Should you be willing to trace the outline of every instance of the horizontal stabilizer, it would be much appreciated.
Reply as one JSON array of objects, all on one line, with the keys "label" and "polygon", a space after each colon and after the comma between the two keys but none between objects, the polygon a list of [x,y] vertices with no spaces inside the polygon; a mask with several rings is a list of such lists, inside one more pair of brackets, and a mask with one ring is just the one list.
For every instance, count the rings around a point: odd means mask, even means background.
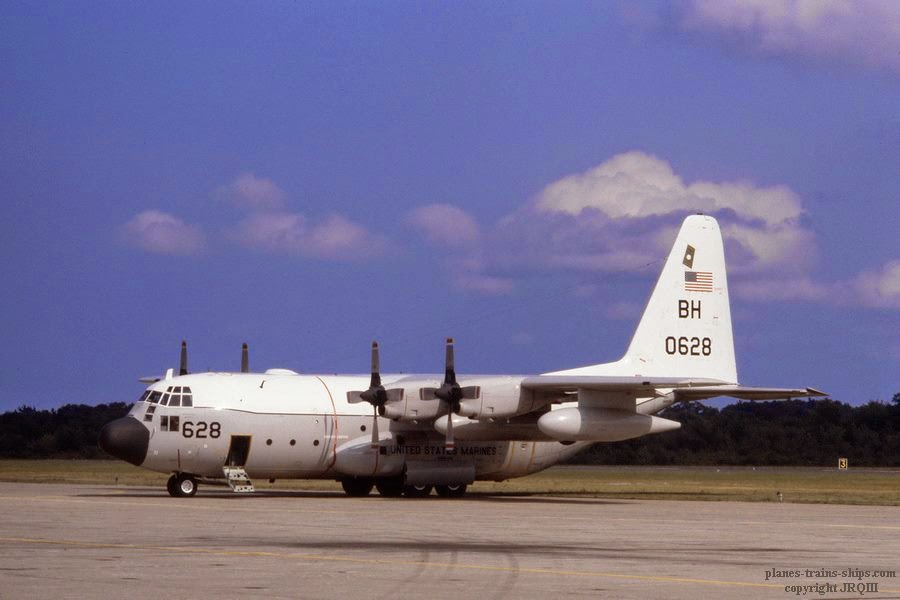
[{"label": "horizontal stabilizer", "polygon": [[808,397],[819,397],[828,396],[828,394],[812,388],[793,389],[781,388],[767,388],[736,386],[710,386],[705,387],[679,388],[674,390],[675,400],[681,402],[702,400],[719,396],[726,396],[746,400],[760,401]]}]

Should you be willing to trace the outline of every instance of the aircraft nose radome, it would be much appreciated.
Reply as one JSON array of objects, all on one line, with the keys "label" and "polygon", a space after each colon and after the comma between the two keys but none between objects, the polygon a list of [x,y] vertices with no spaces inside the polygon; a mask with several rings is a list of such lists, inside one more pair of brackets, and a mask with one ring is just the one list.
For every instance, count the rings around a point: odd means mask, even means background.
[{"label": "aircraft nose radome", "polygon": [[98,441],[100,448],[112,456],[138,466],[144,462],[148,450],[150,433],[148,429],[140,422],[132,417],[128,416],[111,421],[102,428]]}]

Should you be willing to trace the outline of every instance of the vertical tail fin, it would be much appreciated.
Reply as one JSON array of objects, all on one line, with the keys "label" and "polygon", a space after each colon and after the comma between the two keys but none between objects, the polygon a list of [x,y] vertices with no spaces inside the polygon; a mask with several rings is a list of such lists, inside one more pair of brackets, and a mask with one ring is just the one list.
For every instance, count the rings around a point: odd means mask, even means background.
[{"label": "vertical tail fin", "polygon": [[736,384],[737,378],[723,242],[717,221],[710,216],[694,215],[685,219],[624,357],[617,362],[557,372],[561,375],[636,375],[662,377],[708,378]]}]

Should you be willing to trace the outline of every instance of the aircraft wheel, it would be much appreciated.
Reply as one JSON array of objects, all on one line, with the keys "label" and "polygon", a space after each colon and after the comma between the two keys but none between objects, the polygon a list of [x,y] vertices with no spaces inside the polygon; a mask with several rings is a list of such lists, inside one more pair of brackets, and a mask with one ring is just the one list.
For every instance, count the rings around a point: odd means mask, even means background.
[{"label": "aircraft wheel", "polygon": [[368,496],[374,486],[374,482],[372,480],[363,478],[348,478],[340,481],[344,490],[347,495],[353,497],[363,497]]},{"label": "aircraft wheel", "polygon": [[375,485],[380,495],[386,497],[401,497],[404,491],[404,487],[401,480],[391,478],[393,479],[383,479],[376,482]]},{"label": "aircraft wheel", "polygon": [[437,485],[435,488],[439,496],[449,498],[457,498],[462,497],[465,493],[467,488],[467,484],[458,484],[454,485]]},{"label": "aircraft wheel", "polygon": [[185,473],[181,473],[176,476],[175,484],[176,496],[181,497],[190,497],[195,495],[197,490],[197,482],[195,478],[190,475]]},{"label": "aircraft wheel", "polygon": [[421,498],[429,496],[433,488],[433,485],[409,485],[404,487],[404,493],[406,497],[413,498]]},{"label": "aircraft wheel", "polygon": [[167,481],[166,486],[167,491],[171,497],[176,497],[179,495],[177,489],[177,475],[173,474]]}]

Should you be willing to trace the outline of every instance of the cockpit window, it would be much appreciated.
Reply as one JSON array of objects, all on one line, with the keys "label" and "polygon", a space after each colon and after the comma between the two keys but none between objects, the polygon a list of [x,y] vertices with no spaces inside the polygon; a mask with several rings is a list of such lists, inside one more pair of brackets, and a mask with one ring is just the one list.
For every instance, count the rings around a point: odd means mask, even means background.
[{"label": "cockpit window", "polygon": [[192,407],[192,392],[190,386],[171,386],[166,389],[166,391],[162,397],[162,404],[164,405],[176,407]]},{"label": "cockpit window", "polygon": [[142,402],[146,401],[151,392],[149,389],[144,391],[138,402]]},{"label": "cockpit window", "polygon": [[147,401],[153,404],[156,404],[160,402],[161,392],[157,391],[153,391],[150,395]]}]

